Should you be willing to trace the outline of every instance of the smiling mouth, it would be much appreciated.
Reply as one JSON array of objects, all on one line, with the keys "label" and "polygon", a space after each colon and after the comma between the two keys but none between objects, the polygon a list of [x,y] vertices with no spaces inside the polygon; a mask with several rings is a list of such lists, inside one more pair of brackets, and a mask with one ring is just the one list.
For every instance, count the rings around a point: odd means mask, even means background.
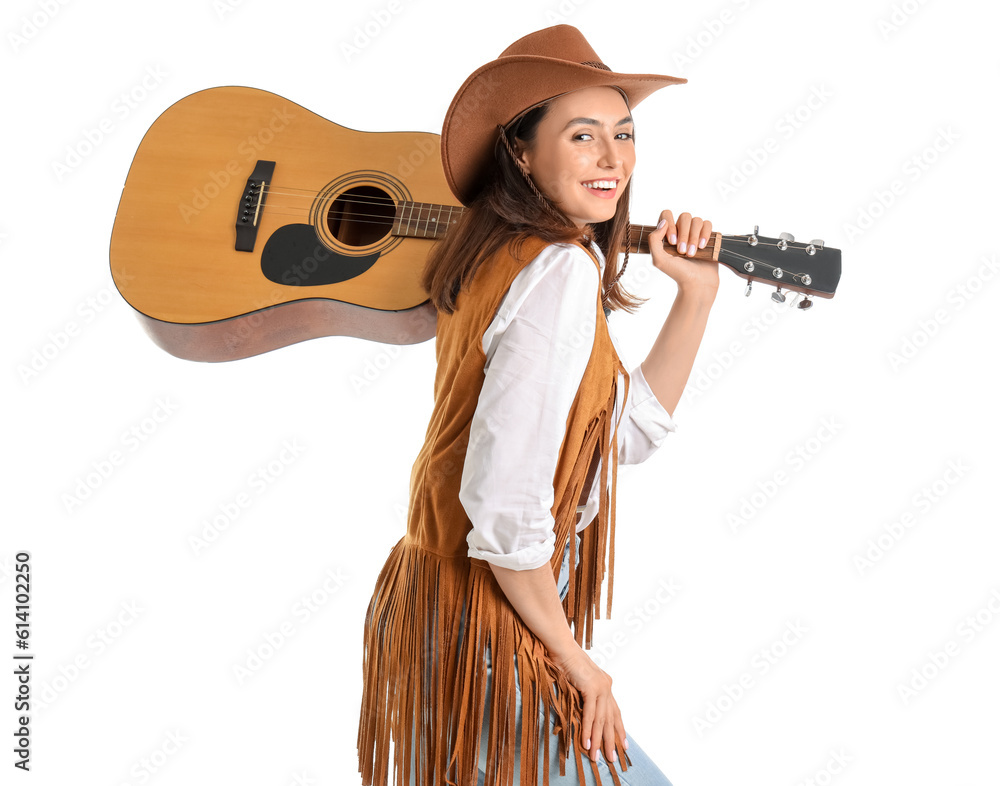
[{"label": "smiling mouth", "polygon": [[612,191],[616,189],[618,184],[618,179],[614,179],[610,180],[602,180],[584,181],[581,185],[588,190],[605,191]]},{"label": "smiling mouth", "polygon": [[580,184],[586,192],[601,199],[614,199],[617,195],[617,189],[620,181],[616,179],[600,180],[585,181]]}]

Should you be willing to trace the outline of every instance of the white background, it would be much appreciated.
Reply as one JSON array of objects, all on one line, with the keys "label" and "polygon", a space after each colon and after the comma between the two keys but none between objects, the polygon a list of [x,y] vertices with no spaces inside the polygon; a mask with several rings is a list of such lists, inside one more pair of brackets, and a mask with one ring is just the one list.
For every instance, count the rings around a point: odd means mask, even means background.
[{"label": "white background", "polygon": [[[467,74],[528,32],[562,21],[578,26],[612,69],[685,75],[690,83],[658,92],[636,109],[639,157],[631,219],[653,224],[662,208],[708,216],[724,232],[790,233],[843,249],[843,277],[837,296],[806,311],[776,309],[761,284],[745,299],[743,282],[726,271],[674,434],[650,461],[620,471],[613,619],[599,622],[593,654],[612,675],[626,727],[676,786],[914,783],[997,784],[1000,588],[995,490],[997,279],[997,7],[988,2],[577,2],[478,4],[450,0],[126,3],[7,2],[0,45],[4,146],[0,243],[4,272],[4,508],[0,564],[2,648],[13,654],[14,553],[30,550],[32,569],[33,734],[32,781],[39,783],[359,784],[356,751],[364,615],[379,568],[404,530],[409,476],[432,407],[433,341],[402,349],[344,337],[317,339],[236,363],[206,364],[175,359],[150,342],[109,278],[108,243],[121,188],[142,134],[170,103],[205,87],[236,84],[268,89],[351,129],[437,131],[452,96]],[[630,367],[642,360],[673,300],[672,283],[637,255],[630,264],[632,290],[651,299],[637,314],[612,317]],[[9,675],[0,694],[4,782],[12,770],[15,684]],[[197,556],[189,543],[242,494],[253,502]],[[67,502],[116,448],[126,459],[83,500]],[[65,172],[68,159],[105,119],[113,129]],[[258,494],[248,478],[268,466],[282,472]],[[284,625],[294,632],[270,652],[264,642]],[[349,381],[376,367],[377,379],[358,391]],[[319,599],[308,619],[297,611],[307,596]],[[125,441],[128,430],[146,426],[143,442]],[[121,94],[141,97],[124,112]]]}]

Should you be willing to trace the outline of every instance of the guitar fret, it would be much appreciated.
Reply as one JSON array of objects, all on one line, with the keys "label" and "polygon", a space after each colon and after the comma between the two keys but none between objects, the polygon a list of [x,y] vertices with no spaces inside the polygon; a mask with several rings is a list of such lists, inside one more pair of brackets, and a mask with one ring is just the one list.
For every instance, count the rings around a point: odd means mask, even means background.
[{"label": "guitar fret", "polygon": [[397,205],[397,211],[394,232],[397,236],[402,234],[402,218],[405,207],[405,202],[401,201]]},{"label": "guitar fret", "polygon": [[409,237],[409,231],[412,213],[414,203],[408,202],[407,204],[409,208],[410,212],[410,216],[407,217],[406,222],[406,230],[404,234]]}]

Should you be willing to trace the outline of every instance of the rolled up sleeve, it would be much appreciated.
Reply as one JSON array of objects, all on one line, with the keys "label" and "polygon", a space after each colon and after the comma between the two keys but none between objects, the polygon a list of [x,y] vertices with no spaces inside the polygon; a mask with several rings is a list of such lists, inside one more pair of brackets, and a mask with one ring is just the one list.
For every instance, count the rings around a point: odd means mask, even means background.
[{"label": "rolled up sleeve", "polygon": [[583,249],[558,245],[548,247],[518,274],[485,338],[490,342],[485,376],[471,425],[459,496],[473,526],[467,537],[468,555],[508,569],[525,570],[540,567],[550,560],[554,550],[554,478],[569,412],[593,349],[599,274]]},{"label": "rolled up sleeve", "polygon": [[655,396],[643,375],[640,364],[630,373],[629,395],[625,407],[625,417],[623,421],[624,433],[620,434],[619,464],[637,464],[643,462],[655,453],[670,433],[676,431],[676,424],[671,416]]}]

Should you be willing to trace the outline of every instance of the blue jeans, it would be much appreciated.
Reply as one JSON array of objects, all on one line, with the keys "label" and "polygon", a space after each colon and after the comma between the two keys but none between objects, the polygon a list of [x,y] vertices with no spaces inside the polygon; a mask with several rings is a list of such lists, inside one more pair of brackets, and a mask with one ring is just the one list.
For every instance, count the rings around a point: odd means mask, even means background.
[{"label": "blue jeans", "polygon": [[[673,786],[669,780],[647,756],[631,735],[626,734],[628,745],[627,751],[631,764],[625,772],[616,764],[622,786]],[[540,734],[549,734],[549,783],[553,786],[576,786],[580,783],[575,760],[575,753],[571,750],[566,762],[566,775],[559,776],[558,740],[552,733],[553,716],[547,723],[544,718],[544,706],[540,703],[536,710],[541,717]],[[480,745],[478,786],[485,786],[489,724],[490,699],[492,694],[492,669],[491,650],[486,648],[486,669],[487,675],[486,700]],[[515,766],[513,783],[520,784],[520,747],[522,703],[519,682],[515,675],[516,704],[515,713],[515,738],[518,742],[508,754],[514,757]],[[567,543],[557,586],[562,600],[568,592],[569,570],[569,543]],[[608,765],[602,754],[597,763],[602,786],[615,786]],[[581,751],[586,785],[596,786],[587,751]],[[540,738],[538,744],[539,757],[544,755],[544,739]],[[577,565],[579,561],[580,537],[575,536]],[[538,784],[543,784],[544,771],[540,767]],[[415,755],[410,756],[411,773],[415,765]],[[411,774],[410,782],[415,783],[415,776]],[[517,667],[515,654],[515,673]]]},{"label": "blue jeans", "polygon": [[[632,763],[624,773],[616,766],[622,786],[673,786],[667,778],[649,758],[630,735],[626,734],[628,745],[627,753]],[[580,782],[576,766],[575,753],[571,750],[566,762],[566,775],[560,776],[557,738],[552,733],[551,719],[547,724],[543,704],[536,707],[541,719],[541,733],[550,735],[549,744],[549,783],[553,786],[577,786]],[[489,725],[488,717],[492,687],[492,664],[490,651],[487,647],[486,667],[487,671],[486,706],[480,748],[478,786],[486,786],[485,773]],[[519,741],[510,754],[514,756],[515,766],[513,782],[519,785],[521,776],[519,767],[522,705],[519,683],[515,677],[516,701],[515,739]],[[569,543],[567,543],[560,575],[557,584],[561,600],[568,594],[569,567]],[[597,764],[603,786],[613,786],[614,782],[602,753]],[[595,782],[589,761],[589,751],[581,751],[586,785],[593,786]],[[544,741],[540,738],[538,745],[539,757],[544,756]],[[580,536],[575,536],[578,565]],[[538,784],[543,784],[544,773],[540,767]]]}]

